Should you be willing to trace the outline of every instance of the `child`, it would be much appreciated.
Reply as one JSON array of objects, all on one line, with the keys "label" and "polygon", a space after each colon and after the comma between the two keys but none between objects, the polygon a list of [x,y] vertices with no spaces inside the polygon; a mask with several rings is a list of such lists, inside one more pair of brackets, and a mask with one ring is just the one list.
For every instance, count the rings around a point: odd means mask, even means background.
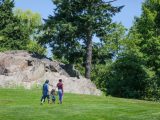
[{"label": "child", "polygon": [[56,97],[55,98],[56,94],[56,93],[55,89],[52,89],[50,95],[51,93],[52,103],[56,104],[55,103]]}]

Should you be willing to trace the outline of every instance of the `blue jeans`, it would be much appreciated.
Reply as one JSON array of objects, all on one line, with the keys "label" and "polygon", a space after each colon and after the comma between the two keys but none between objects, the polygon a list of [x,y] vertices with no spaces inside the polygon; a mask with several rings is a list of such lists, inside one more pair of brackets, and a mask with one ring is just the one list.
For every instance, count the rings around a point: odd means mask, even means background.
[{"label": "blue jeans", "polygon": [[62,99],[63,95],[62,89],[59,89],[58,91],[59,99],[60,103],[62,103]]},{"label": "blue jeans", "polygon": [[55,102],[56,98],[53,94],[52,97],[52,102]]}]

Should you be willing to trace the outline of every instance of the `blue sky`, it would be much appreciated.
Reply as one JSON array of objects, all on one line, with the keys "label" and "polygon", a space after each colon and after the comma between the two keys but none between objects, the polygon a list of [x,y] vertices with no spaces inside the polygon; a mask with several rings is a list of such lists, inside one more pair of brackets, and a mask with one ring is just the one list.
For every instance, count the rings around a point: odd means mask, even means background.
[{"label": "blue sky", "polygon": [[[124,5],[125,5],[125,6],[120,13],[118,13],[114,18],[113,16],[113,21],[121,22],[126,28],[130,28],[132,26],[133,22],[135,16],[140,16],[141,12],[141,8],[142,2],[145,0],[117,0],[113,5],[117,6]],[[51,0],[15,0],[15,6],[16,8],[20,8],[24,10],[30,9],[31,10],[34,12],[38,12],[42,17],[43,18],[47,18],[49,14],[50,15],[53,14],[54,5],[52,4]],[[108,1],[110,0],[106,0]]]}]

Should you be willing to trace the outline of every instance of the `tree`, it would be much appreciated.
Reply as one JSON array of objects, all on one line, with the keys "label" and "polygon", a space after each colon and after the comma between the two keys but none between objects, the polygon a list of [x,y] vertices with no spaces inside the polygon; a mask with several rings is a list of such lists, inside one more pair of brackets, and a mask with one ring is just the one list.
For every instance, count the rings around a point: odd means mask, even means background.
[{"label": "tree", "polygon": [[132,48],[135,50],[123,51],[119,56],[115,62],[112,65],[109,72],[107,73],[106,74],[106,75],[108,79],[106,79],[107,85],[107,90],[108,94],[119,97],[136,98],[141,99],[145,99],[146,95],[146,89],[148,85],[149,82],[153,80],[155,72],[149,69],[148,67],[144,66],[142,54],[137,51],[137,48]]},{"label": "tree", "polygon": [[159,77],[160,73],[159,69],[160,67],[160,61],[159,57],[160,51],[160,46],[159,21],[157,21],[158,17],[160,13],[159,12],[160,5],[159,1],[153,0],[147,0],[143,3],[142,8],[142,15],[138,18],[136,18],[134,24],[130,30],[128,34],[126,39],[124,41],[123,48],[122,52],[121,52],[108,73],[109,76],[107,82],[107,87],[108,93],[113,95],[115,96],[126,97],[137,98],[153,100],[159,100],[160,92],[160,81]]},{"label": "tree", "polygon": [[62,46],[67,47],[68,45],[75,46],[74,48],[76,51],[76,44],[84,43],[83,44],[85,47],[85,51],[86,55],[85,60],[85,76],[86,78],[90,78],[91,66],[92,58],[93,36],[95,35],[100,38],[105,35],[107,34],[109,28],[107,27],[112,23],[111,19],[113,15],[121,10],[122,6],[118,7],[113,7],[110,2],[106,2],[103,0],[62,0],[64,1],[58,0],[53,0],[54,5],[55,4],[56,8],[53,16],[49,16],[47,20],[45,20],[45,24],[44,29],[47,32],[44,32],[44,38],[49,38],[49,40],[47,41],[43,41],[43,43],[49,43],[53,45],[53,47],[58,46],[61,48]]},{"label": "tree", "polygon": [[14,16],[15,16],[20,20],[21,24],[22,25],[26,26],[26,27],[30,33],[30,35],[33,35],[35,32],[36,34],[36,32],[42,24],[41,18],[40,14],[36,13],[33,13],[33,12],[29,10],[23,11],[20,9],[16,9],[14,12]]},{"label": "tree", "polygon": [[14,2],[10,0],[1,0],[0,3],[0,24],[0,34],[1,38],[0,41],[0,45],[1,51],[8,50],[15,50],[20,49],[18,50],[25,49],[26,49],[26,45],[28,44],[29,36],[28,32],[26,30],[25,26],[24,26],[20,24],[20,20],[16,17],[14,15],[12,10],[14,6]]},{"label": "tree", "polygon": [[139,35],[139,44],[136,45],[140,48],[140,50],[144,55],[145,66],[149,68],[156,73],[153,80],[148,83],[148,86],[146,90],[148,91],[148,94],[151,94],[150,97],[156,98],[156,95],[159,96],[160,82],[160,78],[159,80],[160,74],[160,56],[159,58],[160,52],[160,28],[159,24],[160,24],[159,18],[160,14],[160,2],[157,0],[147,0],[143,3],[142,8],[142,13],[141,17],[136,19],[134,26],[136,31]]},{"label": "tree", "polygon": [[21,26],[25,26],[25,29],[28,34],[29,41],[27,45],[26,46],[26,50],[33,53],[41,55],[45,55],[46,51],[46,49],[37,42],[38,36],[39,36],[38,31],[40,28],[42,24],[41,17],[38,13],[33,13],[33,12],[29,10],[23,11],[20,9],[16,9],[14,12],[14,16],[18,18],[20,20],[20,24]]},{"label": "tree", "polygon": [[[126,30],[122,24],[120,23],[114,23],[109,26],[110,28],[110,33],[103,37],[103,42],[99,43],[94,43],[93,52],[93,62],[92,60],[93,67],[92,71],[91,76],[92,81],[97,85],[97,87],[106,93],[109,94],[107,88],[107,87],[111,85],[112,84],[108,84],[109,79],[110,81],[111,75],[111,71],[115,70],[114,69],[114,61],[116,61],[121,53],[124,51],[124,47],[126,43],[125,44],[126,34]],[[116,82],[115,83],[116,85]]]},{"label": "tree", "polygon": [[28,51],[35,54],[39,55],[41,57],[42,56],[43,58],[46,53],[46,49],[38,43],[36,42],[38,41],[31,40],[30,40],[28,45],[27,43],[27,51]]},{"label": "tree", "polygon": [[[96,84],[104,91],[111,95],[121,97],[134,98],[152,100],[159,100],[160,94],[160,78],[159,80],[160,72],[160,61],[159,57],[160,53],[160,36],[159,32],[160,30],[159,23],[160,5],[159,1],[153,0],[146,0],[142,6],[142,15],[138,18],[136,18],[134,24],[129,31],[128,35],[124,38],[120,35],[117,40],[116,38],[118,32],[122,33],[120,28],[118,31],[107,36],[106,47],[105,46],[106,51],[109,50],[113,51],[113,53],[118,53],[118,56],[108,65],[102,65],[104,66],[97,65],[95,73],[98,73],[98,77],[93,76],[96,78]],[[118,45],[120,47],[115,47]],[[115,51],[118,50],[118,52]]]},{"label": "tree", "polygon": [[36,13],[32,13],[31,11],[26,11],[24,12],[21,10],[20,9],[13,11],[14,5],[14,1],[10,0],[0,0],[0,24],[0,51],[13,50],[27,50],[31,52],[36,53],[44,54],[45,50],[42,46],[41,46],[35,41],[31,41],[36,38],[34,37],[36,36],[35,34],[41,24],[41,19],[40,15]]},{"label": "tree", "polygon": [[7,0],[0,0],[0,21],[1,19],[0,30],[1,30],[5,28],[7,24],[8,24],[12,21],[10,21],[12,18],[13,17],[12,10],[14,6],[14,5],[13,1]]}]

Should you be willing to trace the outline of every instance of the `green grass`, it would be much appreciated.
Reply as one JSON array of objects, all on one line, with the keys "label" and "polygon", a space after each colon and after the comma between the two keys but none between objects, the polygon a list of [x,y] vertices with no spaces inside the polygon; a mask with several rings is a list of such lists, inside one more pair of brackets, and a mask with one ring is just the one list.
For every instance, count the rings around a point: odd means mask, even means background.
[{"label": "green grass", "polygon": [[95,96],[84,95],[70,94],[65,94],[64,97],[64,102],[62,105],[58,104],[58,101],[56,101],[56,104],[49,104],[45,103],[44,105],[40,105],[41,90],[35,90],[11,89],[0,89],[0,120],[160,120],[160,105],[159,103],[151,102],[136,100],[118,98],[99,96],[101,97]]}]

